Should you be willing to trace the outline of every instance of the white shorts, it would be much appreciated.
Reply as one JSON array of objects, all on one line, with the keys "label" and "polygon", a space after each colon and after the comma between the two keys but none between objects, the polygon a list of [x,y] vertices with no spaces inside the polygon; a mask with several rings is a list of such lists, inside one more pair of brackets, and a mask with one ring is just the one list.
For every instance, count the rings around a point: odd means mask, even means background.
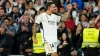
[{"label": "white shorts", "polygon": [[44,42],[44,46],[46,53],[46,54],[50,54],[56,52],[57,52],[57,42],[53,42],[53,43],[46,42],[45,44]]}]

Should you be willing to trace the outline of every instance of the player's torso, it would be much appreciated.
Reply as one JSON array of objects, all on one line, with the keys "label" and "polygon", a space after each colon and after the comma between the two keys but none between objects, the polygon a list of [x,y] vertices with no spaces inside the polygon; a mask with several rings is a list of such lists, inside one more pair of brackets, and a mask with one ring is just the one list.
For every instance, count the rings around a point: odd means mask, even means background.
[{"label": "player's torso", "polygon": [[[41,24],[42,22],[43,34],[46,40],[49,40],[51,41],[52,39],[53,37],[54,41],[55,41],[57,37],[57,17],[56,19],[55,15],[51,14],[52,15],[45,14],[41,17],[43,17],[42,20]],[[51,39],[51,40],[50,40],[50,39]]]}]

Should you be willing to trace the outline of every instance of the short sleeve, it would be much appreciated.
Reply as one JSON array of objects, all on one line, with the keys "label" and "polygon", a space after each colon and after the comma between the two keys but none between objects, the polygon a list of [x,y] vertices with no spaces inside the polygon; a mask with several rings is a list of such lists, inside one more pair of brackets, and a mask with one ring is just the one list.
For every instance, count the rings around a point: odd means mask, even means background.
[{"label": "short sleeve", "polygon": [[35,23],[40,24],[41,22],[42,17],[43,16],[39,15],[35,17]]}]

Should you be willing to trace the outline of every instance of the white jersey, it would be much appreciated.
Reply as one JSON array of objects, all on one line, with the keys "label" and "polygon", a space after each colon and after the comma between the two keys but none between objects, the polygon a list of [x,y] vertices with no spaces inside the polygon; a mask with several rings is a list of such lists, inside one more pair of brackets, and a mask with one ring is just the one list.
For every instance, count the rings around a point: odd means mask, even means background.
[{"label": "white jersey", "polygon": [[57,22],[59,22],[61,17],[54,14],[49,15],[45,13],[40,14],[37,18],[36,17],[35,23],[40,24],[42,24],[42,30],[44,30],[40,32],[44,35],[43,36],[44,41],[49,42],[57,42]]}]

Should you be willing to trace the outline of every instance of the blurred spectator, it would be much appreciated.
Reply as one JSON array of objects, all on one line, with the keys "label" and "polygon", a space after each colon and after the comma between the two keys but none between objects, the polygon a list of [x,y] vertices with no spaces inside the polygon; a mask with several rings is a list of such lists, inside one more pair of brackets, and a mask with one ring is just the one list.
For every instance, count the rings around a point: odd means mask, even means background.
[{"label": "blurred spectator", "polygon": [[80,12],[80,8],[79,10],[78,5],[76,2],[72,2],[74,3],[71,5],[73,5],[73,9],[77,11],[78,12]]},{"label": "blurred spectator", "polygon": [[84,10],[83,8],[81,15],[80,13],[80,17],[83,13],[84,14],[88,17],[88,20],[90,20],[89,16],[90,17],[89,11],[85,8]]},{"label": "blurred spectator", "polygon": [[11,13],[10,14],[11,17],[13,17],[14,22],[18,22],[18,20],[21,16],[21,13],[20,15],[19,10],[17,6],[15,6],[11,9],[13,9]]},{"label": "blurred spectator", "polygon": [[32,3],[34,2],[31,1],[27,2],[28,8],[31,9],[32,9],[34,4]]},{"label": "blurred spectator", "polygon": [[25,4],[24,6],[23,3],[19,9],[19,12],[22,16],[24,14],[26,7],[25,9]]},{"label": "blurred spectator", "polygon": [[13,43],[12,35],[11,37],[10,35],[5,33],[5,31],[1,26],[0,28],[0,55],[2,56],[6,56],[11,55],[11,52],[13,51],[11,51]]},{"label": "blurred spectator", "polygon": [[80,14],[81,10],[78,8],[78,4],[75,2],[72,4],[73,6],[72,16],[75,22],[75,24],[76,26],[79,22],[79,16],[81,13]]},{"label": "blurred spectator", "polygon": [[68,34],[67,34],[63,32],[62,35],[61,42],[59,46],[58,47],[58,52],[60,56],[71,56],[70,53],[70,47],[71,49],[70,41],[68,37]]},{"label": "blurred spectator", "polygon": [[72,11],[72,5],[70,4],[68,4],[66,8],[66,11],[62,17],[63,20],[65,24],[65,27],[70,29],[71,31],[72,32],[74,28],[75,22],[74,24],[74,20],[73,20],[71,15]]},{"label": "blurred spectator", "polygon": [[57,33],[58,35],[58,40],[60,40],[63,32],[67,33],[68,34],[68,38],[71,39],[71,30],[68,28],[66,28],[64,22],[60,22],[58,25]]},{"label": "blurred spectator", "polygon": [[30,18],[30,20],[34,21],[35,19],[36,14],[37,16],[37,12],[34,8],[32,9],[26,9],[24,13],[24,14],[28,14]]},{"label": "blurred spectator", "polygon": [[[30,22],[34,22],[35,18],[34,17],[35,17],[35,14],[36,12],[34,10],[30,9],[29,10],[25,10],[25,12],[24,15],[27,15],[28,17],[27,18],[29,18],[29,20]],[[22,23],[23,22],[23,18],[25,17],[23,15],[19,18],[18,23]],[[25,18],[26,18],[26,17]]]},{"label": "blurred spectator", "polygon": [[16,31],[14,27],[14,26],[11,25],[11,20],[9,18],[5,18],[5,19],[2,24],[2,27],[5,29],[5,33],[10,35],[13,36],[15,35]]},{"label": "blurred spectator", "polygon": [[60,7],[59,10],[59,15],[62,16],[65,12],[64,7]]},{"label": "blurred spectator", "polygon": [[93,8],[92,4],[89,4],[87,8],[88,12],[87,16],[89,17],[89,20],[91,20],[91,17],[94,16],[93,9]]},{"label": "blurred spectator", "polygon": [[94,8],[94,12],[98,11],[98,5],[100,2],[100,0],[96,0],[97,2],[96,1],[96,6]]},{"label": "blurred spectator", "polygon": [[80,23],[84,26],[82,27],[88,27],[88,18],[86,14],[82,14],[80,19]]},{"label": "blurred spectator", "polygon": [[72,1],[77,3],[78,4],[78,8],[81,9],[83,9],[83,4],[82,0],[72,0]]},{"label": "blurred spectator", "polygon": [[77,41],[79,40],[80,36],[81,32],[82,34],[83,28],[82,24],[78,24],[76,27],[74,32],[75,32],[73,36],[72,35],[73,39],[72,37],[73,42],[73,46],[75,49],[78,42]]},{"label": "blurred spectator", "polygon": [[31,19],[29,17],[26,13],[26,15],[23,15],[23,17],[20,23],[18,32],[17,33],[18,37],[19,35],[19,40],[20,52],[24,53],[26,49],[32,49],[32,44],[30,43],[32,43],[31,41],[28,45],[27,43],[28,46],[26,46],[28,47],[24,46],[29,39],[31,36],[32,38],[32,30],[33,22],[29,20]]},{"label": "blurred spectator", "polygon": [[17,0],[13,1],[13,0],[11,2],[13,6],[18,6],[19,10],[19,12],[21,15],[24,14],[25,9],[26,5],[26,0]]},{"label": "blurred spectator", "polygon": [[[99,34],[100,36],[99,31],[99,30],[95,28],[95,22],[93,21],[89,21],[89,28],[85,28],[83,31],[81,36],[78,42],[77,49],[76,50],[80,48],[82,48],[84,55],[85,56],[98,56],[99,54],[99,49],[97,48],[100,48],[96,46],[100,46],[98,44],[100,43],[99,39],[100,40]],[[92,39],[91,36],[92,34],[93,37]],[[92,44],[96,43],[95,44],[95,45]],[[93,36],[94,34],[95,36]],[[96,33],[94,33],[94,32],[95,32]],[[97,32],[98,32],[98,33],[97,34]],[[88,38],[87,39],[87,37],[88,37]],[[91,33],[91,34],[90,34],[90,33]]]},{"label": "blurred spectator", "polygon": [[66,0],[64,4],[64,7],[66,11],[66,7],[68,4],[72,4],[72,1],[70,0]]},{"label": "blurred spectator", "polygon": [[82,0],[66,0],[65,4],[64,2],[64,7],[65,9],[68,4],[73,4],[71,3],[76,2],[78,4],[78,8],[81,9],[83,9],[83,4]]},{"label": "blurred spectator", "polygon": [[86,14],[87,15],[88,14],[88,10],[87,9],[83,9],[82,12],[82,14]]},{"label": "blurred spectator", "polygon": [[41,2],[40,0],[37,0],[33,3],[35,3],[34,6],[34,7],[37,11],[38,12],[40,11],[38,10],[42,7]]},{"label": "blurred spectator", "polygon": [[[83,30],[83,28],[82,24],[79,23],[76,27],[74,31],[74,33],[72,37],[72,52],[75,51],[78,43],[78,41],[80,38],[80,36]],[[83,51],[79,49],[78,52],[78,54],[76,55],[81,56],[82,52]],[[72,53],[72,55],[73,55],[73,54]]]},{"label": "blurred spectator", "polygon": [[98,11],[95,12],[95,15],[100,15],[100,3],[98,3]]},{"label": "blurred spectator", "polygon": [[0,24],[2,24],[4,19],[6,18],[6,16],[4,8],[2,7],[0,10]]},{"label": "blurred spectator", "polygon": [[73,32],[75,24],[75,23],[71,15],[72,11],[72,5],[70,4],[68,4],[66,8],[67,12],[65,13],[66,17],[65,16],[65,20],[64,24],[65,22],[65,27],[70,29],[71,31],[72,32]]},{"label": "blurred spectator", "polygon": [[8,14],[12,12],[12,5],[8,0],[5,5],[6,13]]}]

